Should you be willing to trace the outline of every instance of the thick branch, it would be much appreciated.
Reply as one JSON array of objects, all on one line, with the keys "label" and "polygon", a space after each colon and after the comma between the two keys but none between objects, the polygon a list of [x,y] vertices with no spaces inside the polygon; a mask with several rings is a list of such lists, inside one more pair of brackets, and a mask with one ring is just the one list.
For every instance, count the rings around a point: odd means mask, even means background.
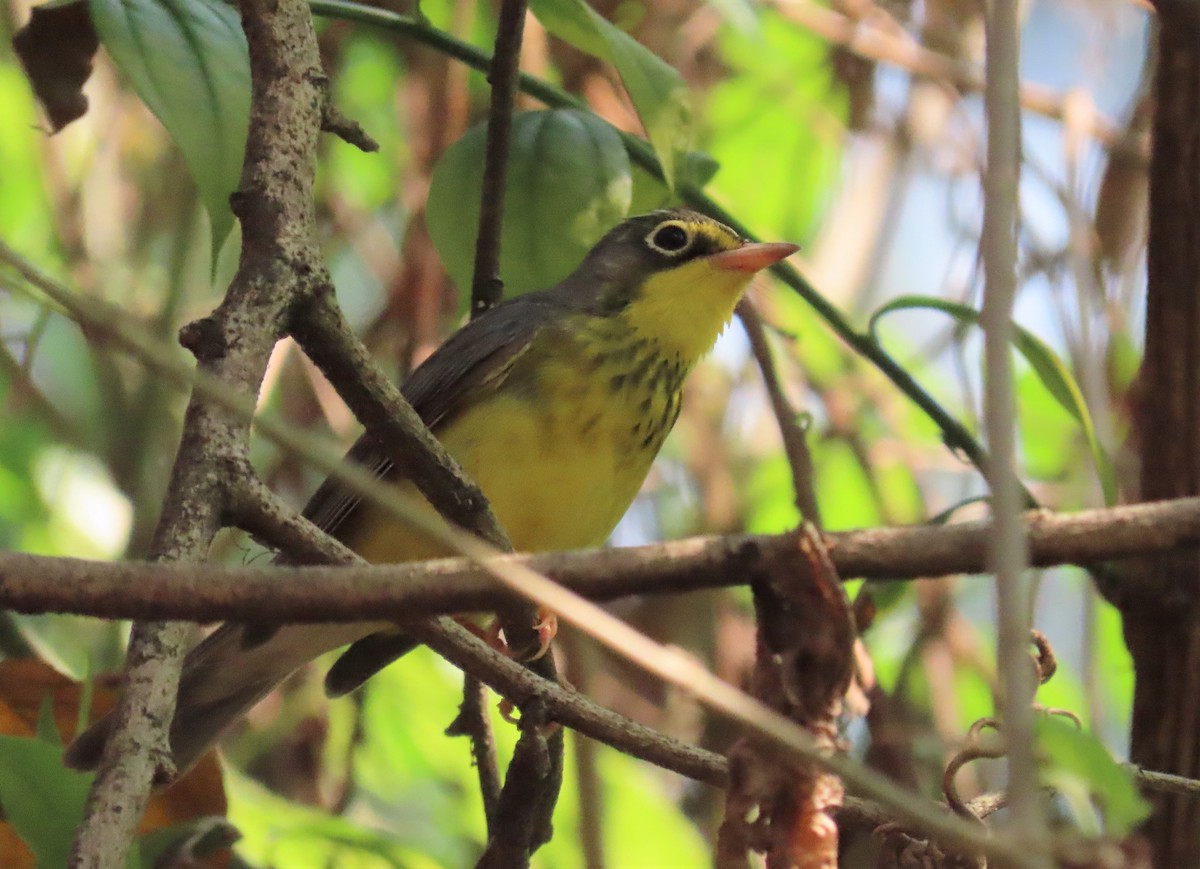
[{"label": "thick branch", "polygon": [[[240,267],[220,307],[209,317],[188,327],[180,336],[197,357],[200,369],[236,392],[255,394],[290,303],[300,291],[275,264],[319,262],[313,243],[312,187],[324,81],[307,4],[293,0],[266,7],[250,2],[243,4],[243,20],[251,61],[252,96],[245,158],[240,188],[231,201],[244,230]],[[166,732],[172,717],[185,639],[184,624],[146,623],[135,625],[127,657],[125,688],[115,714],[115,724],[89,795],[87,809],[71,850],[72,866],[123,867],[127,850],[146,803],[153,777],[171,774]],[[195,562],[203,559],[228,507],[231,473],[247,467],[248,420],[228,413],[194,392],[188,411],[167,497],[151,549],[154,561]]]},{"label": "thick branch", "polygon": [[[442,613],[497,609],[513,597],[497,585],[490,571],[467,559],[444,559],[420,563],[342,567],[232,567],[100,562],[0,552],[0,607],[27,613],[64,612],[112,618],[153,618],[287,622],[357,620],[366,616],[405,619]],[[793,535],[702,537],[632,548],[496,557],[494,565],[522,565],[554,578],[567,587],[594,600],[609,600],[629,595],[664,594],[743,584],[749,572],[800,560]],[[1200,497],[1059,515],[1041,511],[1025,514],[1034,566],[1090,562],[1200,547]],[[950,525],[885,528],[827,534],[831,559],[843,577],[886,581],[985,571],[989,521]]]}]

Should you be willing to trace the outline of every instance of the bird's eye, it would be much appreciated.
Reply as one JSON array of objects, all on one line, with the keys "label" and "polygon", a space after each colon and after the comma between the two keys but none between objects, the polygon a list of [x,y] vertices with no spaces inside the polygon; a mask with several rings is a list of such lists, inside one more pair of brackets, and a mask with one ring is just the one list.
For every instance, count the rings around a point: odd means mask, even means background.
[{"label": "bird's eye", "polygon": [[690,233],[683,227],[674,223],[667,223],[661,225],[653,231],[647,241],[650,246],[663,253],[670,254],[678,253],[687,248],[691,240]]}]

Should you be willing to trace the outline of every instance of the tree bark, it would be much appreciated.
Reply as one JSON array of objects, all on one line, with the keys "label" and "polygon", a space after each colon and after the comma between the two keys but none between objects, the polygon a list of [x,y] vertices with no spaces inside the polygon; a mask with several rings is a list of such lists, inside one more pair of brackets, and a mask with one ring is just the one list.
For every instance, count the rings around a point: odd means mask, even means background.
[{"label": "tree bark", "polygon": [[[1200,8],[1187,0],[1161,0],[1158,27],[1157,109],[1151,167],[1146,340],[1145,356],[1139,382],[1139,413],[1142,499],[1155,499],[1200,493],[1200,450],[1196,439],[1200,428]],[[1200,774],[1200,552],[1181,551],[1145,561],[1139,566],[1144,575],[1135,595],[1127,591],[1118,599],[1136,675],[1130,758],[1143,767],[1193,777]],[[1200,866],[1200,799],[1161,793],[1153,795],[1154,813],[1145,828],[1153,846],[1155,867]]]}]

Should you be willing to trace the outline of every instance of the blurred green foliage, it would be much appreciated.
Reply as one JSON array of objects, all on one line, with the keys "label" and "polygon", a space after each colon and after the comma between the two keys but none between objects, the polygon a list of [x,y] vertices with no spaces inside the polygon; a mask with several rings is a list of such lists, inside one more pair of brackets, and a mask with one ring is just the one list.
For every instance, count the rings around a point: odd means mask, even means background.
[{"label": "blurred green foliage", "polygon": [[[527,111],[518,117],[503,252],[510,293],[547,285],[569,271],[599,234],[623,215],[675,203],[673,192],[629,160],[614,129],[641,125],[662,159],[765,237],[812,243],[842,180],[848,95],[829,64],[829,46],[779,13],[732,0],[712,0],[721,23],[698,50],[672,55],[654,4],[621,3],[612,25],[575,0],[534,3],[547,30],[586,50],[581,54],[552,39],[537,74],[594,97],[598,113]],[[49,140],[15,59],[0,53],[0,238],[79,290],[120,304],[152,333],[165,338],[215,305],[236,262],[236,231],[213,275],[202,211],[207,208],[221,238],[224,201],[236,176],[230,120],[241,96],[228,40],[215,68],[203,49],[174,68],[174,85],[152,100],[125,52],[140,50],[107,30],[86,116]],[[254,866],[453,867],[470,864],[485,836],[479,793],[465,740],[443,736],[461,696],[458,672],[421,650],[371,680],[359,701],[325,705],[307,675],[232,741],[227,784],[240,857]],[[389,371],[403,371],[429,347],[412,322],[422,310],[445,335],[469,292],[477,197],[486,83],[478,72],[464,77],[466,116],[448,118],[434,136],[420,112],[445,81],[432,49],[361,25],[326,18],[318,27],[335,101],[383,146],[374,156],[324,136],[316,190],[321,237],[344,306]],[[112,558],[144,555],[179,433],[184,398],[0,279],[0,547],[37,553]],[[816,495],[828,529],[920,522],[982,490],[975,475],[946,450],[930,420],[842,345],[796,295],[766,285],[756,289],[783,376],[808,416]],[[778,533],[798,522],[791,472],[736,324],[690,390],[686,410],[651,480],[617,536],[623,541],[736,530]],[[880,612],[865,638],[880,682],[917,721],[909,750],[924,782],[936,782],[950,745],[971,722],[994,711],[989,598],[980,579],[933,584],[893,583],[870,588]],[[535,867],[580,867],[583,814],[597,813],[609,866],[704,866],[710,853],[714,813],[696,790],[606,747],[596,749],[601,804],[582,806],[574,753],[569,751],[554,839],[535,856]],[[1070,589],[1078,611],[1048,615],[1082,650],[1039,695],[1042,703],[1073,709],[1116,750],[1123,750],[1133,676],[1115,610],[1096,599],[1078,570],[1048,574],[1047,583]],[[1064,380],[1048,383],[1046,363],[1018,369],[1022,475],[1065,509],[1093,503],[1097,489],[1079,406],[1065,410],[1061,383],[1075,384],[1060,348],[1046,346]],[[0,652],[38,655],[77,677],[118,665],[122,630],[93,620],[5,615],[0,624]],[[979,407],[945,353],[932,352],[944,317],[917,310],[888,321],[887,348],[968,422]],[[262,398],[274,413],[349,438],[354,425],[293,353],[281,351]],[[494,7],[429,0],[419,10],[432,22],[489,51]],[[433,251],[419,246],[413,215],[428,188],[428,229],[459,296],[444,299],[435,280],[403,295],[405,268]],[[317,788],[288,790],[289,777],[270,772],[302,724],[317,727]],[[318,482],[288,457],[255,444],[254,464],[284,496],[300,504]],[[747,591],[729,591],[733,605],[696,628],[695,653],[715,661],[717,640],[748,618]],[[1112,382],[1127,390],[1140,357],[1135,341],[1116,334],[1107,357]],[[1093,801],[1124,786],[1066,763],[1059,778]],[[951,610],[961,645],[928,634],[939,605]],[[213,556],[230,562],[249,559],[244,541],[227,534]],[[222,99],[202,113],[180,95],[197,85]],[[953,684],[937,684],[927,655],[947,654]],[[977,371],[976,348],[956,332],[945,341]],[[514,728],[494,720],[502,763],[512,751]],[[1069,740],[1048,743],[1050,755],[1095,756]],[[614,694],[624,711],[640,715],[656,704]],[[349,788],[343,804],[319,792],[331,782]],[[675,642],[674,628],[647,618],[643,626]],[[73,782],[54,792],[61,806],[78,796]],[[946,712],[957,731],[938,730],[935,712]],[[654,54],[636,41],[656,36]],[[954,708],[934,709],[948,691]],[[164,120],[161,128],[137,94]]]}]

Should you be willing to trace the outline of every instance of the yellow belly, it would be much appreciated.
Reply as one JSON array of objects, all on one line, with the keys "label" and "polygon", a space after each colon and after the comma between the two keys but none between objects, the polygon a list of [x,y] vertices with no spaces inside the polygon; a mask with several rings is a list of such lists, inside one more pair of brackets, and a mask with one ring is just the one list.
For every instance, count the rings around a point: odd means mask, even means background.
[{"label": "yellow belly", "polygon": [[[536,398],[499,392],[454,419],[436,433],[447,449],[480,486],[517,551],[539,551],[580,548],[602,544],[637,494],[656,453],[662,437],[643,443],[653,421],[663,417],[666,403],[679,400],[665,395],[641,396],[613,396],[607,378],[578,379],[547,367]],[[347,543],[370,562],[394,562],[449,555],[383,516],[370,516]],[[416,495],[415,487],[405,482],[404,490]]]}]

